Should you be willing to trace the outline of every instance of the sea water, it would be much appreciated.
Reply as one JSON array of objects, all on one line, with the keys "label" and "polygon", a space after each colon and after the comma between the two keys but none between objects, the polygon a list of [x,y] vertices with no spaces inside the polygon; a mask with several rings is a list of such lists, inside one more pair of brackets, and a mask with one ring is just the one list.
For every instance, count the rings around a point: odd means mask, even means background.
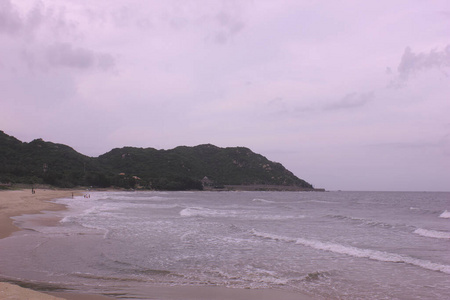
[{"label": "sea water", "polygon": [[15,217],[16,223],[26,229],[0,241],[0,276],[5,279],[66,288],[85,292],[114,294],[122,299],[146,298],[145,288],[168,286],[214,286],[251,289],[276,289],[310,294],[314,299],[450,299],[450,193],[388,192],[90,192],[90,198],[78,197],[55,201],[69,206],[67,210],[39,215]]}]

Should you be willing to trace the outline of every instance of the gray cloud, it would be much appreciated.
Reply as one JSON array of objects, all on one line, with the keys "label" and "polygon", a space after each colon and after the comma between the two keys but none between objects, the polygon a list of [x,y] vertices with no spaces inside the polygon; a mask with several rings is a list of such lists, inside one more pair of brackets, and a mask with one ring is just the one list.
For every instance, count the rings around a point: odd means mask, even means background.
[{"label": "gray cloud", "polygon": [[3,32],[7,34],[14,34],[22,29],[23,26],[22,21],[18,12],[13,6],[10,1],[0,1],[0,32]]},{"label": "gray cloud", "polygon": [[64,25],[60,18],[55,22],[53,14],[54,13],[53,9],[45,9],[44,5],[40,2],[38,2],[26,13],[20,14],[18,8],[9,1],[0,1],[0,31],[14,36],[15,37],[19,37],[23,35],[27,40],[33,37],[36,30],[45,23],[50,24],[54,21],[53,27],[64,27]]},{"label": "gray cloud", "polygon": [[29,29],[34,30],[34,29],[39,27],[45,20],[45,15],[43,12],[43,4],[39,2],[29,11],[26,21],[26,25]]},{"label": "gray cloud", "polygon": [[48,47],[47,52],[47,59],[50,64],[54,66],[61,66],[65,67],[82,69],[95,68],[99,68],[103,70],[106,70],[113,67],[115,65],[115,61],[113,57],[109,54],[97,53],[91,50],[79,47],[75,49],[70,43],[59,43]]},{"label": "gray cloud", "polygon": [[221,11],[214,17],[215,21],[220,27],[212,33],[207,39],[212,39],[214,43],[220,44],[224,44],[228,42],[228,40],[240,32],[245,26],[244,22],[240,20],[238,16],[225,11]]},{"label": "gray cloud", "polygon": [[323,110],[333,110],[348,109],[360,107],[364,106],[364,105],[372,100],[374,96],[374,92],[371,92],[367,93],[352,93],[348,94],[338,101],[325,106]]},{"label": "gray cloud", "polygon": [[406,48],[402,56],[401,61],[397,69],[398,72],[401,79],[406,80],[413,74],[417,72],[435,68],[441,68],[450,67],[450,45],[448,45],[441,51],[433,50],[428,53],[413,53],[410,47]]},{"label": "gray cloud", "polygon": [[397,74],[395,78],[388,83],[387,87],[396,89],[405,87],[410,77],[418,73],[429,70],[433,69],[437,69],[445,73],[444,69],[450,67],[450,45],[448,45],[441,51],[434,49],[427,53],[414,53],[410,47],[406,47],[399,64],[397,68]]}]

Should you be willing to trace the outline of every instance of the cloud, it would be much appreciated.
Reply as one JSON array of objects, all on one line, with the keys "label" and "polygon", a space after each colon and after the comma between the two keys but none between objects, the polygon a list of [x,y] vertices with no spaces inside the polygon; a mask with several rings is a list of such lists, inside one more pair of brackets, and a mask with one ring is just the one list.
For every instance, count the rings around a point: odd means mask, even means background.
[{"label": "cloud", "polygon": [[367,103],[372,100],[374,96],[374,92],[371,92],[367,93],[352,93],[348,94],[338,101],[324,106],[324,110],[333,110],[348,109],[360,107],[364,106]]},{"label": "cloud", "polygon": [[52,7],[47,7],[41,2],[36,2],[27,12],[20,9],[18,5],[14,5],[11,1],[4,0],[0,0],[0,33],[2,32],[7,34],[14,38],[25,38],[29,42],[33,40],[40,27],[46,27],[52,31],[53,36],[62,33],[66,35],[71,33],[66,29],[69,27],[74,27],[74,23],[66,20],[64,8],[60,8],[56,9]]},{"label": "cloud", "polygon": [[224,32],[227,36],[231,36],[234,35],[238,33],[244,28],[244,24],[239,18],[228,13],[223,11],[222,11],[217,14],[216,18],[217,22],[220,24],[223,34]]},{"label": "cloud", "polygon": [[407,46],[401,58],[401,60],[397,68],[398,78],[397,78],[389,83],[388,87],[397,88],[404,87],[411,76],[417,73],[433,69],[437,69],[443,71],[444,68],[450,67],[450,45],[447,45],[443,50],[439,51],[435,49],[432,50],[428,53],[415,53]]},{"label": "cloud", "polygon": [[22,7],[16,3],[6,0],[0,0],[0,34],[6,34],[7,38],[2,41],[5,49],[15,49],[15,51],[8,51],[9,57],[4,58],[6,65],[11,65],[10,69],[17,70],[20,62],[25,64],[29,70],[47,70],[51,67],[65,67],[73,69],[97,69],[105,71],[115,66],[115,60],[112,55],[96,51],[85,46],[73,47],[72,43],[83,43],[84,39],[78,32],[77,22],[69,19],[66,15],[65,7],[54,7],[39,1],[26,8]]},{"label": "cloud", "polygon": [[21,30],[22,26],[23,26],[22,21],[18,12],[12,5],[10,1],[0,1],[0,32],[4,32],[4,33],[12,35]]},{"label": "cloud", "polygon": [[236,13],[232,11],[221,10],[213,17],[215,25],[219,27],[207,36],[207,40],[211,40],[215,43],[220,44],[225,44],[234,36],[241,32],[245,26],[244,22],[242,21],[240,16]]},{"label": "cloud", "polygon": [[69,43],[59,43],[51,46],[47,48],[47,58],[49,63],[54,66],[61,66],[65,67],[82,69],[97,68],[97,67],[103,70],[106,70],[113,67],[115,64],[114,58],[110,54],[97,53],[91,50],[79,47],[75,48]]},{"label": "cloud", "polygon": [[448,45],[441,51],[436,51],[434,48],[429,54],[423,53],[414,54],[409,46],[406,48],[399,65],[397,69],[400,75],[400,77],[406,79],[412,74],[419,71],[435,68],[448,67],[450,66],[450,45]]}]

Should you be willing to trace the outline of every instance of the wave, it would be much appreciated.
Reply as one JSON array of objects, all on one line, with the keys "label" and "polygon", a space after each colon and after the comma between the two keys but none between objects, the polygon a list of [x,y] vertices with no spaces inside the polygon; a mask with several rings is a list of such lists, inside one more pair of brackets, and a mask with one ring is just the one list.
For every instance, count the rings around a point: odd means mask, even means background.
[{"label": "wave", "polygon": [[326,217],[342,220],[356,222],[358,222],[362,224],[375,227],[388,228],[392,228],[398,226],[400,226],[400,224],[390,224],[377,221],[369,219],[360,218],[356,217],[352,217],[340,215],[327,215]]},{"label": "wave", "polygon": [[317,281],[323,278],[326,278],[330,276],[331,274],[330,272],[326,271],[315,271],[317,272],[312,272],[307,274],[304,278],[303,280],[308,282]]},{"label": "wave", "polygon": [[238,213],[235,211],[216,210],[200,207],[189,207],[180,211],[180,216],[187,217],[227,217],[234,216]]},{"label": "wave", "polygon": [[274,201],[267,200],[263,199],[258,198],[251,200],[254,202],[269,203],[277,203]]},{"label": "wave", "polygon": [[419,228],[415,230],[414,233],[422,236],[427,237],[442,239],[450,239],[450,232],[441,231],[422,229],[423,228]]},{"label": "wave", "polygon": [[218,210],[201,207],[191,207],[183,209],[179,212],[180,216],[185,217],[207,217],[211,218],[215,217],[228,218],[242,218],[248,220],[265,220],[272,221],[282,220],[301,219],[306,217],[303,215],[281,215],[259,214],[255,213],[251,215],[251,212],[232,210]]},{"label": "wave", "polygon": [[289,283],[290,279],[281,277],[274,271],[268,270],[261,268],[250,266],[248,265],[241,269],[237,275],[235,272],[229,272],[228,270],[216,268],[205,272],[209,275],[207,280],[211,282],[211,277],[215,277],[221,279],[226,282],[228,287],[255,288],[266,288],[276,286],[284,286]]},{"label": "wave", "polygon": [[332,204],[341,204],[338,202],[329,201],[321,200],[309,200],[307,201],[302,201],[304,202],[317,203]]},{"label": "wave", "polygon": [[354,257],[363,258],[368,258],[373,260],[385,262],[404,263],[435,271],[439,271],[450,275],[450,265],[446,265],[432,262],[430,261],[419,259],[404,255],[377,250],[365,249],[340,244],[300,238],[295,238],[280,236],[268,233],[264,233],[253,230],[251,232],[254,236],[272,240],[298,244],[299,245],[307,246],[315,249],[327,251],[335,253],[343,254]]},{"label": "wave", "polygon": [[438,217],[443,218],[450,218],[450,212],[446,210]]},{"label": "wave", "polygon": [[103,280],[125,282],[146,282],[146,280],[142,278],[127,277],[111,276],[105,276],[87,273],[84,273],[77,272],[70,274],[72,275],[81,278],[99,280]]}]

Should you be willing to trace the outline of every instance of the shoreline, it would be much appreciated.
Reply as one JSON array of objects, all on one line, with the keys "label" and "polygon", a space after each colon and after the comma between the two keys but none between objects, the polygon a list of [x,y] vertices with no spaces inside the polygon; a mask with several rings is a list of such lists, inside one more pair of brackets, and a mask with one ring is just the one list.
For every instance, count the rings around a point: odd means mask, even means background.
[{"label": "shoreline", "polygon": [[[36,189],[36,193],[32,195],[31,190],[4,190],[0,191],[0,239],[6,238],[12,235],[13,233],[21,230],[21,228],[15,226],[12,217],[28,214],[40,214],[44,211],[58,211],[66,209],[65,205],[49,202],[49,201],[60,198],[66,198],[81,194],[83,190],[61,189]],[[98,295],[89,295],[67,292],[55,292],[45,293],[22,287],[16,284],[5,282],[0,279],[0,299],[25,299],[48,300],[80,300],[84,299],[89,300],[102,300],[115,299],[109,297]]]},{"label": "shoreline", "polygon": [[65,205],[48,202],[54,199],[61,198],[71,197],[73,191],[74,195],[81,192],[78,190],[45,190],[39,190],[34,194],[27,190],[12,190],[0,191],[0,239],[5,238],[17,231],[21,230],[19,227],[15,226],[12,217],[27,214],[39,214],[43,211],[54,211],[65,210]]}]

